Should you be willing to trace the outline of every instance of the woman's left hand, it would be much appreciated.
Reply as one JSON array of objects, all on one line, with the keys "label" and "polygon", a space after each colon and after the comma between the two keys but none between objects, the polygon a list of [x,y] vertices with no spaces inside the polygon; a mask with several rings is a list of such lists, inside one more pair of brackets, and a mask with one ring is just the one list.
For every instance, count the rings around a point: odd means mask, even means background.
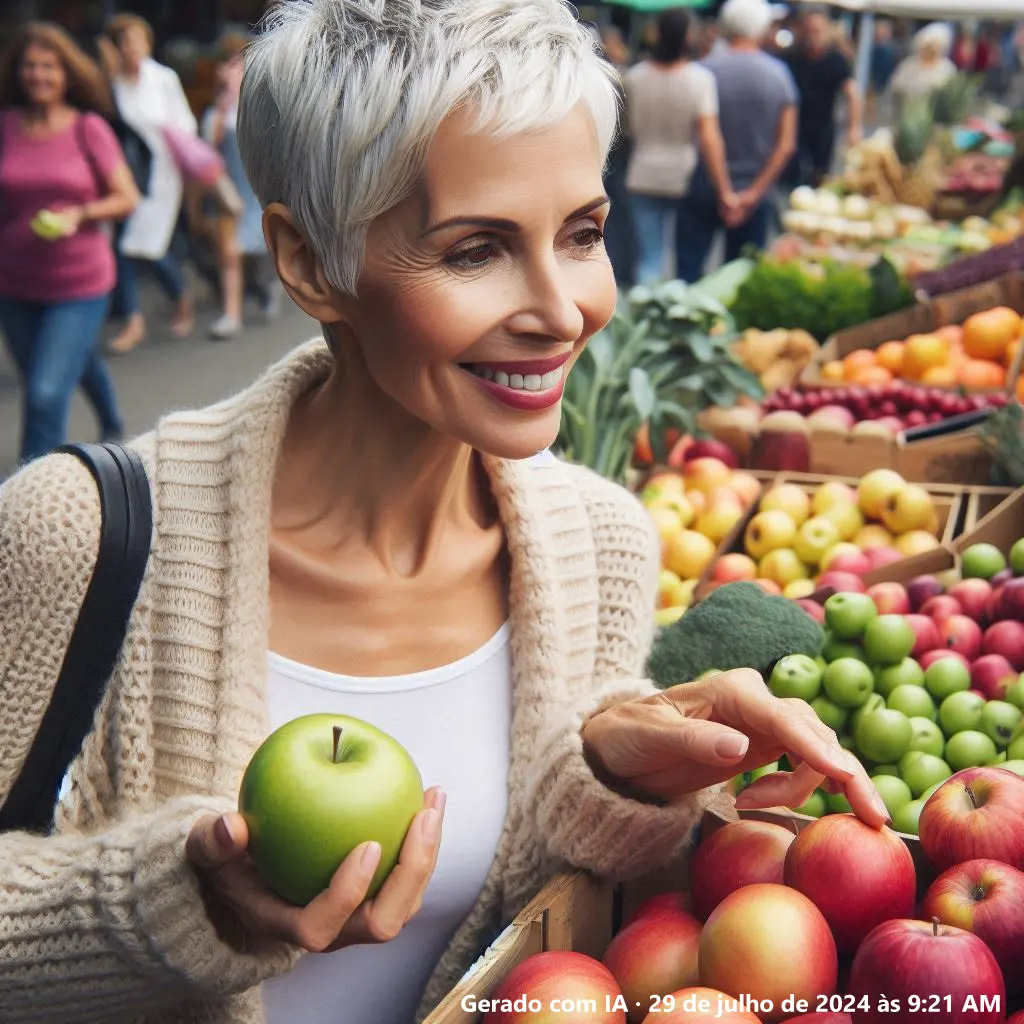
[{"label": "woman's left hand", "polygon": [[799,806],[828,779],[845,794],[854,812],[867,823],[879,829],[890,817],[860,761],[842,748],[834,731],[823,724],[804,700],[774,698],[757,672],[740,669],[671,688],[650,697],[619,703],[592,717],[583,728],[584,751],[589,762],[610,779],[638,793],[671,800],[726,781],[738,774],[769,764],[786,754],[796,766],[794,771],[766,775],[740,792],[737,807]]},{"label": "woman's left hand", "polygon": [[63,228],[63,232],[62,237],[67,238],[71,237],[77,234],[85,220],[85,212],[84,207],[69,207],[58,211],[57,215],[61,220]]}]

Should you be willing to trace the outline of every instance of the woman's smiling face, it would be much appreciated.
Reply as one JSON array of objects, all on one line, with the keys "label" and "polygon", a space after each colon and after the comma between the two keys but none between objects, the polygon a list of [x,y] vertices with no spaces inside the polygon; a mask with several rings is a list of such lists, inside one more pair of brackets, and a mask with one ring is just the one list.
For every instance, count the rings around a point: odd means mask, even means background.
[{"label": "woman's smiling face", "polygon": [[479,450],[505,458],[525,458],[549,446],[558,434],[563,380],[589,339],[608,323],[616,303],[616,285],[602,240],[608,205],[602,182],[602,159],[593,124],[581,104],[562,122],[540,131],[504,139],[469,132],[470,120],[464,112],[448,118],[431,144],[422,179],[415,193],[371,225],[357,299],[345,303],[344,316],[334,330],[344,373],[345,347],[354,344],[375,386],[414,418]]}]

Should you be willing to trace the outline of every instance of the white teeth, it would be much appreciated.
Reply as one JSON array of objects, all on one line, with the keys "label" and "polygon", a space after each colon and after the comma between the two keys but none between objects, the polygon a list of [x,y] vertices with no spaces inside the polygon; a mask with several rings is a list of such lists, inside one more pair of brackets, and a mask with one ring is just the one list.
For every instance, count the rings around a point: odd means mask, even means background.
[{"label": "white teeth", "polygon": [[564,366],[542,375],[534,374],[509,374],[502,371],[495,371],[489,368],[470,366],[471,372],[484,379],[493,381],[501,386],[513,389],[534,392],[543,392],[556,387],[562,379],[564,374]]}]

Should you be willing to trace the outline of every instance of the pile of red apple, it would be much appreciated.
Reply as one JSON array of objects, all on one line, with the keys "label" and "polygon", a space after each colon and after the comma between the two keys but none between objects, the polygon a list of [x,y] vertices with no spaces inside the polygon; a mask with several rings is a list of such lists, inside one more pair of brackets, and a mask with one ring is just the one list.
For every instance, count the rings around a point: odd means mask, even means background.
[{"label": "pile of red apple", "polygon": [[552,951],[528,957],[505,978],[483,1008],[488,1024],[711,1024],[717,1022],[832,1024],[911,1024],[925,1018],[951,1024],[1002,1024],[1008,1012],[1007,1001],[1024,990],[1024,779],[1000,768],[977,768],[953,775],[930,799],[923,814],[921,846],[932,871],[920,879],[909,847],[889,828],[874,830],[849,813],[812,822],[797,833],[777,823],[749,820],[727,823],[705,837],[690,859],[688,892],[658,895],[636,909],[599,961],[579,953]]}]

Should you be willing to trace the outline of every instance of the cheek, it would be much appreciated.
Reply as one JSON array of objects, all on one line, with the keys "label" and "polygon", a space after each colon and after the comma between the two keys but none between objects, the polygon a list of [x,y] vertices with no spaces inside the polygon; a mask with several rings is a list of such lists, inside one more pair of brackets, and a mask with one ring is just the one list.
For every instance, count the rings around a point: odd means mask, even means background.
[{"label": "cheek", "polygon": [[618,292],[614,272],[608,259],[596,260],[587,264],[587,270],[581,290],[581,297],[578,304],[585,322],[585,335],[589,337],[601,330],[609,323],[614,313],[618,299]]}]

